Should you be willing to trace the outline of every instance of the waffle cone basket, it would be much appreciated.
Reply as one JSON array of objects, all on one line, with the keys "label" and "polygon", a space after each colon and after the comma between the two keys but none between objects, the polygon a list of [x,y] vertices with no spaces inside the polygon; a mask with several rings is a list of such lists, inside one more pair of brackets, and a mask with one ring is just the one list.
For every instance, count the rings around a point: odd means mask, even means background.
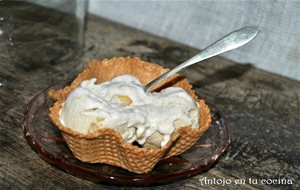
[{"label": "waffle cone basket", "polygon": [[135,173],[145,173],[150,172],[158,161],[182,153],[193,145],[199,138],[209,127],[211,121],[210,110],[203,100],[198,99],[187,80],[183,77],[179,75],[175,75],[161,82],[152,89],[158,91],[163,88],[169,86],[174,86],[181,87],[191,95],[200,105],[199,116],[199,128],[193,130],[190,126],[182,127],[175,131],[166,145],[158,149],[141,148],[125,142],[119,133],[113,129],[109,128],[103,128],[93,133],[82,134],[62,125],[59,119],[59,111],[64,101],[72,90],[76,88],[80,85],[81,81],[93,78],[97,78],[97,83],[101,83],[122,74],[130,74],[139,78],[144,85],[168,70],[160,66],[140,60],[139,58],[121,57],[108,60],[97,61],[95,60],[89,63],[89,67],[79,74],[75,80],[71,84],[71,85],[59,90],[50,90],[48,94],[54,101],[54,105],[50,109],[49,117],[56,126],[60,129],[67,144],[76,158],[84,162],[93,163],[104,163],[118,166]]}]

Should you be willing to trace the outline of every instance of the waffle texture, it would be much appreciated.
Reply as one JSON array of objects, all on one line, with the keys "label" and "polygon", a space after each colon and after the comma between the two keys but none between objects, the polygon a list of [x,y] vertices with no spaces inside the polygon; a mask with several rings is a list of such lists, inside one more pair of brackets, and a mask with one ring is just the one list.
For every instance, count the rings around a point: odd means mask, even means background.
[{"label": "waffle texture", "polygon": [[124,57],[118,58],[106,59],[101,61],[95,60],[90,62],[88,68],[78,75],[71,85],[59,90],[51,90],[47,93],[54,101],[54,105],[50,109],[49,117],[52,121],[61,131],[63,136],[72,152],[76,158],[84,162],[93,163],[104,163],[118,166],[135,173],[145,173],[150,172],[158,161],[182,153],[192,146],[209,127],[211,121],[210,110],[203,100],[198,98],[186,78],[180,75],[175,75],[161,82],[152,89],[157,91],[168,86],[177,86],[182,88],[190,94],[200,105],[199,114],[199,128],[193,129],[189,126],[180,128],[173,133],[169,142],[164,146],[159,149],[140,148],[131,144],[126,143],[118,132],[110,128],[103,128],[93,133],[86,134],[82,134],[62,125],[59,119],[59,111],[64,101],[72,90],[76,88],[80,85],[81,81],[93,78],[97,78],[97,84],[111,79],[122,74],[130,74],[138,78],[145,85],[168,70],[158,65],[143,61],[138,58]]}]

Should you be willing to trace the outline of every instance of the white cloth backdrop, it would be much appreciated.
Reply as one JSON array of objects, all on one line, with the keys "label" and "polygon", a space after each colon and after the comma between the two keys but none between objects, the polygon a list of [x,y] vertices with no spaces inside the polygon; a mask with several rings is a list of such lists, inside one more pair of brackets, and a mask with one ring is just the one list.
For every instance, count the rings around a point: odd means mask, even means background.
[{"label": "white cloth backdrop", "polygon": [[140,0],[142,1],[132,0],[90,0],[89,5],[89,11],[94,14],[114,21],[119,22],[144,31],[180,42],[196,48],[202,49],[217,39],[234,30],[249,25],[256,25],[261,27],[262,31],[258,37],[249,44],[237,50],[224,54],[223,56],[239,63],[250,63],[259,68],[300,80],[300,0],[289,1],[269,0],[227,1],[223,0],[200,0],[196,1],[188,0],[177,0],[173,1],[169,0]]}]

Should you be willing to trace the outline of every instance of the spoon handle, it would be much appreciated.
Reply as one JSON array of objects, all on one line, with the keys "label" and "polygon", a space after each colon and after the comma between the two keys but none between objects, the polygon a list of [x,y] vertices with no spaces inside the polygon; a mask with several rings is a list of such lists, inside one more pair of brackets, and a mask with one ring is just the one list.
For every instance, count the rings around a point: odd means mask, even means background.
[{"label": "spoon handle", "polygon": [[258,27],[254,26],[249,26],[242,28],[232,32],[214,43],[206,48],[202,51],[191,58],[187,60],[173,69],[165,73],[152,81],[145,86],[145,91],[148,93],[154,85],[163,80],[175,74],[185,68],[189,66],[194,64],[212,57],[223,53],[237,48],[242,46],[246,44],[256,37],[259,32],[260,31]]}]

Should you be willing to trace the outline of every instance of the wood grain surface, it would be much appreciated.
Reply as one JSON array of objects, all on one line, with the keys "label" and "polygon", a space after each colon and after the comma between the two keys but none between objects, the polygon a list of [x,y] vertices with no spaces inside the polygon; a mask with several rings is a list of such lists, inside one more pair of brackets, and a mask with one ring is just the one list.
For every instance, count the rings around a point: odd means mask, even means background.
[{"label": "wood grain surface", "polygon": [[[44,161],[33,151],[24,138],[22,127],[23,113],[26,105],[32,97],[52,83],[58,81],[71,78],[79,72],[78,70],[69,71],[64,75],[51,77],[52,73],[51,69],[46,73],[40,70],[22,70],[11,62],[7,48],[0,41],[0,109],[0,189],[150,189],[268,189],[299,189],[300,163],[300,82],[295,81],[256,69],[250,64],[238,64],[220,57],[211,59],[189,68],[182,72],[192,83],[196,91],[202,98],[218,107],[224,114],[232,131],[233,142],[231,146],[218,163],[208,171],[184,180],[162,186],[134,188],[128,187],[118,187],[98,184],[75,177],[55,168]],[[137,56],[143,59],[171,68],[195,54],[199,51],[171,41],[164,39],[89,15],[87,19],[87,25],[85,37],[86,43],[83,56],[79,64],[84,65],[90,60],[108,58],[115,56]],[[291,180],[292,184],[264,184],[264,179],[282,179]],[[206,184],[207,179],[224,180],[231,181],[231,184]],[[235,184],[244,180],[245,184]],[[250,185],[249,178],[254,179]],[[64,70],[63,64],[60,70]]]}]

